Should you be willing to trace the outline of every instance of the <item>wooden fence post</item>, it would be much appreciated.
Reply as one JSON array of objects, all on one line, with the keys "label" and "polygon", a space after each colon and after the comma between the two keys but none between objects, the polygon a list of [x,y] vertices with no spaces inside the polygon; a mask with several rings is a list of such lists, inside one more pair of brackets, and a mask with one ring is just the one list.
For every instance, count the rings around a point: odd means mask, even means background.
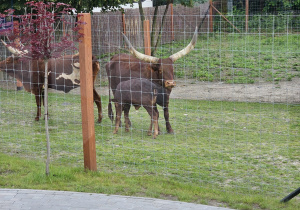
[{"label": "wooden fence post", "polygon": [[91,27],[91,17],[89,13],[81,13],[79,15],[82,21],[86,23],[81,26],[80,32],[84,34],[84,36],[79,44],[79,50],[80,72],[80,79],[81,99],[82,125],[83,147],[84,159],[84,168],[89,170],[96,171],[97,170],[96,157],[95,136],[94,119],[93,91],[93,83],[92,60]]},{"label": "wooden fence post", "polygon": [[151,47],[150,32],[150,24],[149,20],[145,20],[144,23],[144,38],[145,50],[145,54],[147,55],[151,55]]},{"label": "wooden fence post", "polygon": [[246,34],[248,31],[248,22],[249,8],[249,0],[246,0],[246,10],[245,8],[246,15],[246,19],[245,28]]},{"label": "wooden fence post", "polygon": [[210,32],[213,32],[213,4],[212,0],[210,0],[210,11],[209,15],[210,13],[209,20],[209,24]]},{"label": "wooden fence post", "polygon": [[122,13],[122,17],[123,27],[123,32],[126,36],[126,26],[125,17],[125,13]]},{"label": "wooden fence post", "polygon": [[174,16],[173,18],[174,13],[173,9],[173,5],[171,2],[170,6],[171,14],[171,38],[173,42],[175,40],[174,33]]}]

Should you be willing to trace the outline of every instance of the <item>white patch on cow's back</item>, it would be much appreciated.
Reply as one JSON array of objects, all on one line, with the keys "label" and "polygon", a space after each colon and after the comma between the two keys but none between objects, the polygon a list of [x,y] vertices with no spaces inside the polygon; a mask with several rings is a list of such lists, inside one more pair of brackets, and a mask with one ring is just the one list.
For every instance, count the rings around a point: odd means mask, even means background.
[{"label": "white patch on cow's back", "polygon": [[72,66],[73,71],[72,73],[68,75],[64,73],[55,79],[57,80],[61,78],[67,79],[71,80],[73,84],[80,85],[80,82],[76,82],[75,80],[81,81],[80,80],[80,63],[76,62],[78,63],[71,64]]}]

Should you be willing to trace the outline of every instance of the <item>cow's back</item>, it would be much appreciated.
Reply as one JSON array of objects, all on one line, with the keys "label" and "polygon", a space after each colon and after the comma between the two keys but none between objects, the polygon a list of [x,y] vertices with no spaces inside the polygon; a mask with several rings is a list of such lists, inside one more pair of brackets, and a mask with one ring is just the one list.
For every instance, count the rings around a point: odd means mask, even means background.
[{"label": "cow's back", "polygon": [[114,93],[118,84],[125,81],[137,78],[153,79],[157,79],[156,75],[152,70],[149,63],[146,63],[138,59],[131,55],[125,54],[119,54],[112,57],[109,63],[106,64],[106,70],[111,89],[112,89],[113,93]]}]

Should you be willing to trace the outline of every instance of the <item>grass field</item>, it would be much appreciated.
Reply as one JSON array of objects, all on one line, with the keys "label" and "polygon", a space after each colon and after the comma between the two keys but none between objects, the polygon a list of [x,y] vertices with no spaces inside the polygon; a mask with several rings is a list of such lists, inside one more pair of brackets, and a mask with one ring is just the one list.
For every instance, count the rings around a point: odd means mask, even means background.
[{"label": "grass field", "polygon": [[[199,34],[197,43],[194,49],[187,55],[182,58],[177,60],[174,65],[175,78],[193,78],[200,81],[219,82],[223,82],[233,84],[251,84],[257,82],[269,82],[290,81],[295,77],[300,77],[300,66],[299,62],[300,56],[300,39],[298,34],[289,33],[285,34],[280,33],[250,34],[221,33],[207,34]],[[158,50],[155,56],[165,58],[183,49],[190,42],[190,38],[184,41],[174,42],[170,44],[163,44]],[[100,57],[101,69],[105,70],[105,64],[108,62],[112,55],[105,54]],[[127,53],[127,51],[120,51],[123,53]],[[140,52],[144,51],[140,49]]]},{"label": "grass field", "polygon": [[34,96],[21,91],[18,92],[0,89],[0,186],[10,188],[30,188],[68,190],[114,194],[146,196],[224,206],[240,209],[299,209],[300,201],[298,197],[287,204],[279,204],[279,200],[298,187],[300,183],[299,168],[300,105],[201,101],[172,99],[170,103],[170,118],[175,135],[166,134],[162,111],[160,107],[160,127],[163,132],[156,140],[146,135],[150,119],[143,107],[136,112],[133,107],[130,114],[132,125],[129,133],[124,132],[123,127],[116,136],[112,134],[113,126],[107,116],[107,97],[102,97],[104,118],[102,124],[95,124],[98,172],[83,172],[83,161],[80,106],[80,96],[68,94],[52,93],[49,96],[51,154],[52,164],[49,178],[44,175],[44,164],[46,152],[46,142],[44,132],[44,119],[39,122],[34,121],[36,110]]},{"label": "grass field", "polygon": [[[286,35],[280,34],[253,34],[249,35],[241,34],[226,34],[228,33],[216,34],[200,34],[195,49],[189,54],[183,58],[179,59],[175,64],[175,75],[179,78],[186,77],[191,78],[195,78],[201,81],[220,81],[228,83],[253,83],[259,81],[288,81],[295,77],[300,77],[300,63],[299,65],[300,51],[299,46],[300,42],[298,34],[290,34]],[[158,57],[168,56],[178,51],[188,45],[189,39],[184,42],[176,42],[171,44],[163,45],[158,52]]]}]

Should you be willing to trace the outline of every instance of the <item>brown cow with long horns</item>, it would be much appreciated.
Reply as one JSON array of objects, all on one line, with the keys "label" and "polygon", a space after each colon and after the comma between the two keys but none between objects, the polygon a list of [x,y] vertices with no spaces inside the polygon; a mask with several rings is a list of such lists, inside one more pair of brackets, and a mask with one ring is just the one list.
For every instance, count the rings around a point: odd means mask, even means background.
[{"label": "brown cow with long horns", "polygon": [[[174,132],[169,121],[169,97],[171,93],[173,87],[176,85],[174,79],[174,69],[173,65],[175,61],[189,53],[195,46],[197,39],[197,35],[198,29],[197,26],[191,41],[187,47],[176,53],[172,55],[167,58],[163,59],[143,54],[134,49],[127,37],[123,33],[124,40],[128,46],[129,50],[132,55],[124,54],[118,54],[112,57],[109,63],[106,64],[106,70],[109,82],[109,86],[112,91],[114,96],[117,87],[119,83],[125,81],[135,78],[143,78],[148,79],[153,82],[165,88],[167,96],[163,101],[158,102],[159,105],[163,107],[164,112],[164,116],[166,123],[166,128],[168,133],[172,133]],[[111,103],[110,90],[109,92],[109,96],[108,113],[109,117],[113,122],[113,113]]]},{"label": "brown cow with long horns", "polygon": [[[0,62],[0,71],[3,71],[22,82],[25,90],[34,94],[35,96],[37,107],[37,114],[35,118],[36,122],[40,119],[41,115],[41,104],[44,97],[44,79],[45,65],[43,60],[36,60],[22,59],[22,56],[26,56],[28,52],[19,50],[12,47],[8,45],[2,40],[2,42],[13,55],[8,57],[4,60]],[[80,76],[79,53],[74,55],[67,55],[59,58],[53,59],[49,59],[48,68],[48,87],[56,90],[63,91],[67,93],[71,90],[80,86]],[[98,109],[98,122],[102,122],[102,113],[101,98],[93,87],[93,97]],[[95,82],[96,76],[100,69],[99,63],[93,55],[92,60],[93,80]]]}]

